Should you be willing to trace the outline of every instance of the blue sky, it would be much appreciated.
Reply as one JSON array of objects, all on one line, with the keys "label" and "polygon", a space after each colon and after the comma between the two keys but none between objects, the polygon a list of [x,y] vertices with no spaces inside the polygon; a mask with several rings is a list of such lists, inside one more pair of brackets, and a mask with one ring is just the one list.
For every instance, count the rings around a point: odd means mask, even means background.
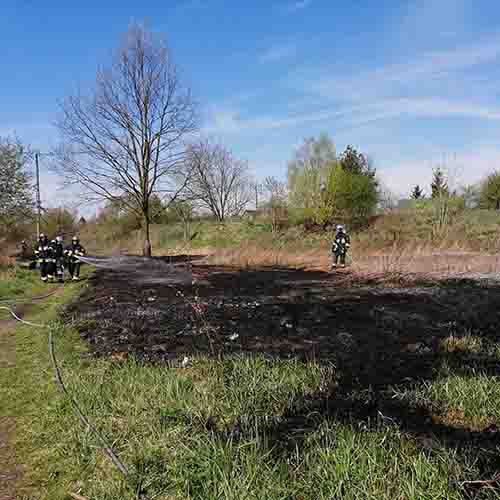
[{"label": "blue sky", "polygon": [[[334,140],[339,152],[350,143],[372,156],[384,183],[399,194],[405,194],[415,182],[428,183],[432,166],[444,161],[458,182],[474,182],[491,169],[500,168],[500,2],[493,0],[378,0],[337,1],[327,0],[276,0],[240,2],[217,0],[119,0],[73,2],[57,0],[3,0],[0,10],[0,42],[2,49],[2,69],[0,90],[0,135],[15,131],[22,139],[41,149],[58,142],[52,124],[56,115],[58,101],[78,88],[92,84],[98,64],[105,64],[131,21],[145,21],[152,30],[164,33],[187,83],[191,86],[202,111],[202,132],[222,141],[242,158],[248,160],[255,177],[272,175],[285,179],[287,162],[303,139],[326,131]],[[54,178],[44,175],[44,198],[54,200]]]}]

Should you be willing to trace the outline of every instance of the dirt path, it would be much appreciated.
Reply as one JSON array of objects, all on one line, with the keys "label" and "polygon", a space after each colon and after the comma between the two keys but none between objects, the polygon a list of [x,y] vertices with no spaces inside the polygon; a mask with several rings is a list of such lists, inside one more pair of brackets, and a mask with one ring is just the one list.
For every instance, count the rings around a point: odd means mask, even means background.
[{"label": "dirt path", "polygon": [[[16,488],[23,476],[24,466],[18,462],[14,445],[16,429],[20,422],[22,415],[16,415],[0,411],[0,500],[13,500],[17,498],[16,493]],[[12,372],[16,366],[16,329],[19,324],[15,319],[4,319],[0,321],[0,376],[5,380],[13,380]],[[27,302],[14,307],[14,312],[20,317],[24,317],[34,306],[35,304]],[[63,290],[56,289],[50,291],[56,292],[52,296]],[[0,408],[4,405],[0,404]]]},{"label": "dirt path", "polygon": [[[0,500],[14,500],[16,497],[16,484],[22,476],[23,467],[17,463],[15,449],[12,443],[14,439],[18,417],[14,415],[5,415],[0,413]],[[7,379],[11,379],[9,372],[15,367],[16,360],[15,337],[16,320],[0,320],[0,377]]]},{"label": "dirt path", "polygon": [[[0,403],[0,500],[16,500],[16,488],[23,477],[24,465],[19,463],[14,445],[16,429],[24,415],[14,415],[7,412],[2,412]],[[5,380],[14,380],[15,378],[12,373],[16,366],[16,329],[20,324],[14,319],[9,318],[0,320],[0,377]],[[47,290],[47,295],[34,297],[33,302],[21,302],[12,309],[21,319],[28,314],[36,305],[46,301],[50,297],[58,296],[63,290],[62,286]]]}]

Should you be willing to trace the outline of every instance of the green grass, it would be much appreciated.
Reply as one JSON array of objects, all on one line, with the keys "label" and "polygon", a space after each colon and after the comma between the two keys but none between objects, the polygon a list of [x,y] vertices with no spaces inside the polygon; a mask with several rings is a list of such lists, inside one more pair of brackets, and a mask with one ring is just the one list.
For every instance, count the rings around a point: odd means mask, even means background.
[{"label": "green grass", "polygon": [[23,294],[28,290],[34,294],[43,291],[46,287],[46,285],[40,282],[39,273],[35,271],[17,267],[12,269],[4,271],[0,271],[0,301],[18,297]]},{"label": "green grass", "polygon": [[[82,284],[65,288],[62,294],[49,299],[31,312],[30,320],[50,324],[54,332],[57,356],[70,391],[131,471],[132,477],[125,482],[102,452],[94,437],[80,424],[67,400],[58,392],[54,383],[47,347],[47,332],[25,326],[16,329],[16,364],[0,379],[2,415],[21,415],[16,437],[17,459],[27,467],[18,498],[57,500],[68,499],[68,493],[77,491],[88,499],[111,500],[134,499],[139,486],[145,490],[149,499],[267,499],[271,500],[394,499],[463,499],[465,494],[455,485],[458,480],[478,478],[477,464],[455,451],[438,447],[431,452],[422,448],[414,438],[387,424],[368,431],[356,423],[340,423],[333,418],[323,419],[300,440],[290,440],[297,445],[286,447],[276,440],[276,429],[297,399],[320,392],[339,375],[333,366],[321,367],[315,363],[304,363],[293,360],[271,361],[261,357],[251,359],[240,357],[219,361],[196,358],[188,369],[163,366],[142,365],[132,359],[124,362],[89,358],[79,337],[71,327],[60,324],[57,319],[58,308],[73,297]],[[500,383],[496,378],[470,374],[467,378],[443,370],[432,384],[419,384],[413,392],[396,393],[395,397],[432,404],[438,402],[450,410],[462,411],[475,424],[500,416]],[[485,492],[480,498],[496,498],[494,492]]]},{"label": "green grass", "polygon": [[439,409],[446,417],[447,421],[456,425],[481,429],[491,423],[500,421],[500,378],[481,374],[465,375],[450,374],[439,378],[434,383],[424,383],[416,389],[411,391],[395,392],[400,399],[413,401],[424,405]]}]

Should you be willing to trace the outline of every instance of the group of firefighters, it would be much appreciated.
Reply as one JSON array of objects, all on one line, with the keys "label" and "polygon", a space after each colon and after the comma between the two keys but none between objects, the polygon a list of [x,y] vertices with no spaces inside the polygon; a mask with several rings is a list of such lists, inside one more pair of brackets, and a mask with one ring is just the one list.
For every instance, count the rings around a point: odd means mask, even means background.
[{"label": "group of firefighters", "polygon": [[[64,249],[63,239],[60,235],[50,241],[46,235],[40,233],[38,243],[34,252],[36,261],[39,265],[41,274],[41,278],[43,282],[51,281],[56,278],[62,282],[64,279],[64,271],[66,263],[70,275],[73,280],[78,280],[80,273],[80,262],[79,257],[85,255],[85,249],[80,243],[79,239],[76,235],[72,239],[72,244]],[[336,232],[331,248],[332,256],[332,269],[346,266],[346,257],[350,247],[350,238],[343,225],[337,225]],[[26,242],[23,240],[22,245],[23,254],[25,254],[27,247]]]},{"label": "group of firefighters", "polygon": [[[35,262],[39,265],[42,282],[52,281],[56,279],[60,282],[64,282],[64,272],[66,265],[72,280],[79,280],[81,263],[79,257],[83,256],[86,252],[84,248],[80,243],[78,236],[74,236],[70,245],[65,248],[63,242],[62,236],[58,236],[50,241],[46,235],[42,233],[39,237],[38,241],[34,249],[34,254]],[[25,240],[21,243],[23,256],[27,253],[27,244]]]}]

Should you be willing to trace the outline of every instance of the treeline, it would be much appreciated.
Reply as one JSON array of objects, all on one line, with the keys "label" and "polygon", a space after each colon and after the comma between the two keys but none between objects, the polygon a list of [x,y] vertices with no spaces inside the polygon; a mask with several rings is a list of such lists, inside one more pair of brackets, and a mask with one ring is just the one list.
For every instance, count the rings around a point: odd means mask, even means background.
[{"label": "treeline", "polygon": [[445,198],[454,199],[458,202],[460,199],[467,208],[479,208],[489,210],[500,210],[500,170],[493,171],[484,179],[480,183],[473,185],[460,186],[452,189],[449,185],[448,177],[442,167],[436,167],[433,172],[433,178],[430,187],[430,192],[429,197],[421,186],[417,185],[412,189],[410,197],[414,200],[437,200]]},{"label": "treeline", "polygon": [[[188,148],[184,168],[190,172],[189,181],[175,199],[162,198],[154,192],[148,199],[148,218],[150,224],[182,224],[185,241],[192,237],[191,227],[194,219],[201,216],[209,216],[221,222],[229,218],[239,217],[250,207],[258,209],[260,216],[268,219],[275,231],[293,225],[301,225],[323,229],[338,223],[348,224],[350,228],[363,227],[380,208],[395,208],[396,204],[385,204],[384,192],[379,183],[374,166],[368,157],[350,145],[338,156],[333,141],[325,133],[317,138],[308,138],[294,153],[288,165],[286,182],[269,176],[261,182],[252,181],[246,162],[236,159],[230,150],[219,144],[205,140],[192,143]],[[0,138],[0,238],[14,240],[34,236],[36,216],[32,177],[30,173],[33,155],[19,139]],[[452,188],[443,167],[434,169],[433,179],[427,190],[419,185],[411,189],[412,207],[426,216],[433,235],[438,237],[466,207],[500,210],[500,172],[494,172],[478,185]],[[123,238],[135,231],[145,229],[142,210],[133,196],[121,194],[106,202],[97,215],[87,221],[74,210],[66,208],[49,208],[42,211],[42,228],[45,233],[67,235],[81,230],[85,223],[95,224],[112,239]]]}]

